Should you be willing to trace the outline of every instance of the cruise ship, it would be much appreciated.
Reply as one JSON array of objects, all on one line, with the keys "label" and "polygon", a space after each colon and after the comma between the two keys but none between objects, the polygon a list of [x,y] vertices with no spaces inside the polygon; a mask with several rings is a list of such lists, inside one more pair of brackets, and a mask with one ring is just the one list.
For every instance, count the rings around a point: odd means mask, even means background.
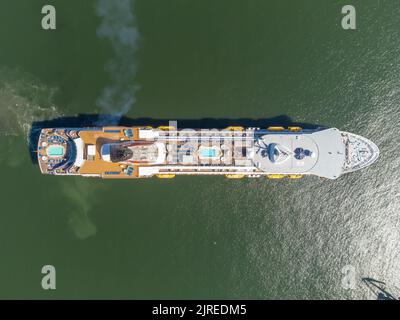
[{"label": "cruise ship", "polygon": [[43,174],[60,175],[78,175],[86,177],[94,177],[120,179],[130,179],[156,177],[161,178],[172,178],[183,175],[219,175],[232,179],[264,177],[271,179],[291,178],[296,179],[309,175],[330,179],[336,179],[344,174],[365,168],[375,162],[379,155],[379,149],[373,142],[361,136],[331,128],[305,129],[294,126],[285,128],[279,126],[264,128],[231,126],[223,129],[178,129],[174,126],[162,126],[155,128],[148,126],[125,127],[117,126],[73,128],[46,128],[41,130],[38,141],[37,154],[40,169]]}]

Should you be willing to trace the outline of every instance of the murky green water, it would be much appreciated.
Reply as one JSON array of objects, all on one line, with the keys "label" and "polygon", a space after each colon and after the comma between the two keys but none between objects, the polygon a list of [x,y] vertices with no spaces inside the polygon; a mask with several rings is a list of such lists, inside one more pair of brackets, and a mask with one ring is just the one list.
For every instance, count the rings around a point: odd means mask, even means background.
[{"label": "murky green water", "polygon": [[[398,130],[400,111],[400,1],[352,0],[357,12],[357,31],[344,31],[341,27],[341,9],[346,1],[210,0],[137,0],[131,7],[126,1],[110,7],[103,1],[51,0],[57,11],[57,30],[48,32],[41,29],[41,8],[49,1],[33,0],[3,0],[0,4],[0,255],[0,298],[302,298],[323,299],[376,298],[360,279],[367,276],[385,282],[388,290],[400,297],[400,215],[400,158]],[[31,122],[63,116],[124,111],[130,118],[147,117],[158,119],[246,118],[263,119],[285,116],[294,121],[335,127],[362,135],[377,143],[381,151],[380,160],[370,168],[331,181],[309,178],[298,181],[268,181],[261,179],[235,181],[211,177],[185,177],[172,180],[112,181],[79,178],[42,176],[30,159],[27,140]],[[47,264],[55,265],[57,272],[57,290],[45,292],[41,287],[41,267]],[[354,268],[354,289],[345,290],[342,270],[346,265]]]}]

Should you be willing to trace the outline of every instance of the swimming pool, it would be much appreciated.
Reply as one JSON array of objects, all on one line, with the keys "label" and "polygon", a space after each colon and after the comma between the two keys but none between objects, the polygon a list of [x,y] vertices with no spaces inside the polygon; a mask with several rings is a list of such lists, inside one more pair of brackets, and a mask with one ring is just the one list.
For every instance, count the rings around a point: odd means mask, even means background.
[{"label": "swimming pool", "polygon": [[216,157],[216,150],[214,149],[202,149],[201,152],[201,157],[206,158],[211,158]]},{"label": "swimming pool", "polygon": [[64,154],[64,147],[60,145],[52,145],[47,148],[47,152],[48,156],[53,157],[63,156]]}]

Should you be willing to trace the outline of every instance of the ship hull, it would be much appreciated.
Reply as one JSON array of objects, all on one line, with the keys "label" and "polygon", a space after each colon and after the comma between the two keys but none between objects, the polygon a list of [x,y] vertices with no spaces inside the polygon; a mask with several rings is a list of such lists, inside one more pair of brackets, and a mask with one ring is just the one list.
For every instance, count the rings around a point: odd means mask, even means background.
[{"label": "ship hull", "polygon": [[270,127],[265,129],[257,128],[230,127],[223,129],[180,130],[169,126],[154,128],[147,126],[133,127],[54,128],[42,129],[38,143],[38,163],[43,174],[60,175],[78,175],[89,177],[120,179],[131,179],[157,177],[162,178],[171,178],[181,175],[215,175],[235,179],[247,177],[267,177],[271,179],[277,179],[285,177],[296,179],[306,175],[313,175],[334,180],[345,173],[365,168],[375,162],[379,154],[377,146],[367,139],[353,134],[342,132],[335,128],[303,129],[299,127]]}]

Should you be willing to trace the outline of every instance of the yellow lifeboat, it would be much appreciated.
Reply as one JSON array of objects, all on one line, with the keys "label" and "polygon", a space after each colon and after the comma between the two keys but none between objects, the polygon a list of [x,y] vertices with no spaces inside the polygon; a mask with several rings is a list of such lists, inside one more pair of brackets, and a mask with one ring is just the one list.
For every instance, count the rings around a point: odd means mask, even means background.
[{"label": "yellow lifeboat", "polygon": [[302,131],[302,128],[297,126],[292,126],[288,127],[288,130],[293,132],[297,132]]},{"label": "yellow lifeboat", "polygon": [[282,174],[270,174],[266,176],[268,177],[266,178],[271,179],[282,179],[286,176]]},{"label": "yellow lifeboat", "polygon": [[285,130],[284,127],[278,126],[270,126],[272,127],[268,127],[267,130],[270,131],[283,131]]},{"label": "yellow lifeboat", "polygon": [[225,130],[234,131],[244,131],[244,128],[240,126],[230,126],[225,129]]},{"label": "yellow lifeboat", "polygon": [[158,177],[156,178],[165,179],[170,179],[175,178],[175,175],[173,174],[160,174],[156,175]]},{"label": "yellow lifeboat", "polygon": [[292,174],[288,176],[288,178],[293,179],[299,179],[303,177],[303,175],[299,174]]},{"label": "yellow lifeboat", "polygon": [[173,126],[159,126],[158,128],[159,130],[168,131],[173,131],[177,129]]},{"label": "yellow lifeboat", "polygon": [[230,174],[226,175],[226,178],[231,179],[240,179],[245,177],[245,175],[241,174]]}]

